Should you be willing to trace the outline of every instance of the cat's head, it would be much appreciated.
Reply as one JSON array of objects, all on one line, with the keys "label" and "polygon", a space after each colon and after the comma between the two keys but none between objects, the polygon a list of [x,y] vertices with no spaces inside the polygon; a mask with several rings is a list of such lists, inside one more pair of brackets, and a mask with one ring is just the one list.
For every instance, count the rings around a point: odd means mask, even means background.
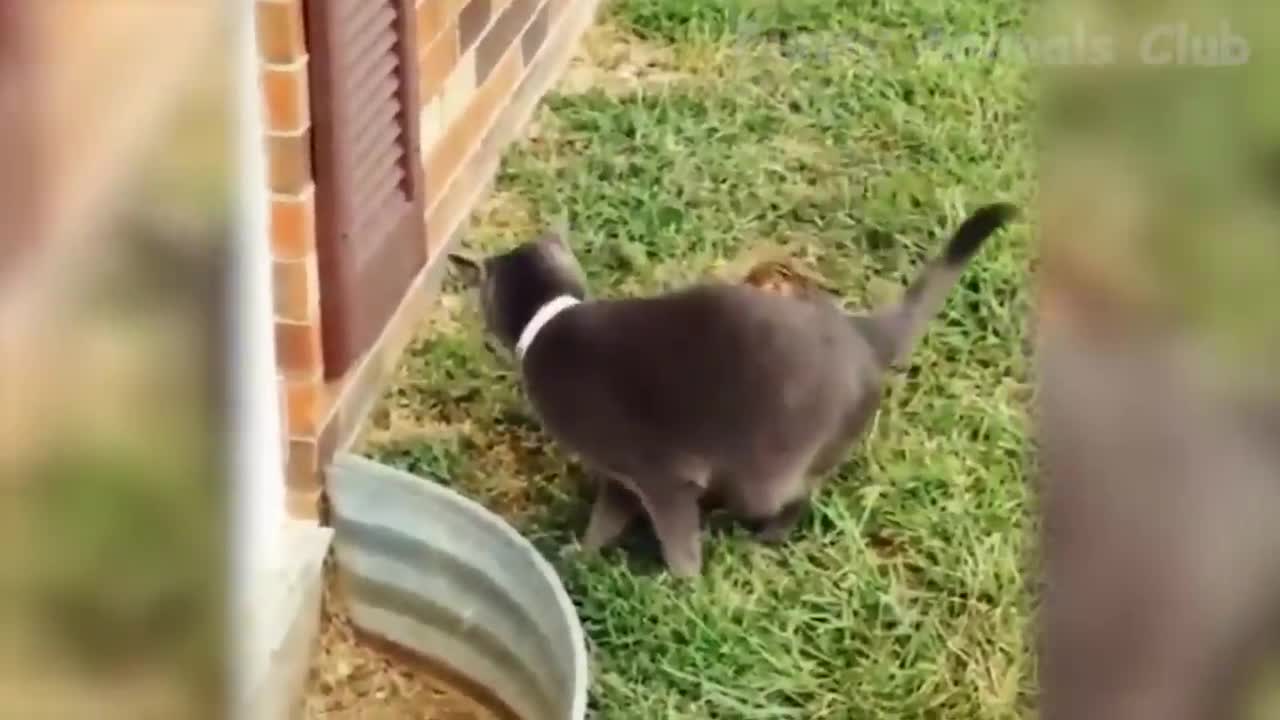
[{"label": "cat's head", "polygon": [[587,292],[585,274],[569,246],[567,230],[562,227],[551,230],[506,252],[482,258],[473,257],[463,253],[451,253],[448,259],[469,286],[478,288],[481,309],[487,331],[493,335],[508,349],[513,348],[523,328],[543,304],[560,295],[569,295],[580,300],[585,299]]}]

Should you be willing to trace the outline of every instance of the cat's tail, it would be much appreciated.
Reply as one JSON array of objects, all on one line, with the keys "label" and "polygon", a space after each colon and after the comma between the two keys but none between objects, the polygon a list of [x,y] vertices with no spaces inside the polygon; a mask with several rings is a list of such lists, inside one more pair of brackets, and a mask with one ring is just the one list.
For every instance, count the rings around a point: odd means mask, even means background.
[{"label": "cat's tail", "polygon": [[903,363],[913,352],[924,334],[928,324],[941,309],[948,295],[985,240],[1017,216],[1017,209],[1009,203],[994,203],[980,208],[969,216],[954,233],[943,252],[928,263],[908,288],[899,303],[853,320],[867,336],[883,364],[892,367]]}]

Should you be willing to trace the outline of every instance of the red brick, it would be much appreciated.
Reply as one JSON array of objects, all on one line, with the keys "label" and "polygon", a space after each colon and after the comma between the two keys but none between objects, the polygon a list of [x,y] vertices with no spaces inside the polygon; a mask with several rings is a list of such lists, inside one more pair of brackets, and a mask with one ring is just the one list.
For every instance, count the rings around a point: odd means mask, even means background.
[{"label": "red brick", "polygon": [[519,48],[508,48],[508,52],[497,62],[488,79],[475,94],[457,122],[476,128],[471,145],[476,146],[495,116],[501,105],[509,100],[520,78],[522,70]]},{"label": "red brick", "polygon": [[[435,200],[444,196],[449,184],[465,160],[475,152],[501,104],[509,100],[520,78],[521,68],[520,49],[516,48],[506,54],[491,74],[490,78],[472,97],[464,111],[455,118],[429,156],[426,175],[427,179],[427,201],[429,208]],[[432,233],[430,219],[428,225],[428,235]]]},{"label": "red brick", "polygon": [[276,132],[295,132],[306,128],[310,123],[308,84],[308,64],[304,59],[289,65],[264,65],[261,70],[261,78],[267,129]]},{"label": "red brick", "polygon": [[286,483],[289,488],[307,493],[322,489],[323,485],[323,470],[331,462],[337,447],[337,422],[329,422],[317,438],[291,438],[289,442],[289,461],[286,467]]},{"label": "red brick", "polygon": [[290,377],[299,376],[308,377],[323,371],[320,326],[313,323],[294,323],[277,320],[275,324],[275,341],[277,369]]},{"label": "red brick", "polygon": [[454,17],[449,14],[450,4],[444,0],[419,0],[417,11],[417,21],[418,47],[424,47],[432,41],[449,23]]},{"label": "red brick", "polygon": [[458,59],[446,80],[440,98],[442,102],[441,107],[443,125],[447,128],[458,118],[475,94],[478,86],[475,74],[475,53],[468,53]]},{"label": "red brick", "polygon": [[489,76],[489,81],[472,95],[470,103],[453,122],[431,152],[426,170],[426,203],[431,210],[428,216],[428,236],[444,240],[442,223],[452,222],[448,209],[435,209],[434,204],[453,191],[449,185],[467,159],[474,155],[501,105],[510,100],[521,75],[520,49],[516,48],[507,53]]},{"label": "red brick", "polygon": [[325,388],[319,373],[315,376],[308,378],[286,378],[284,385],[286,395],[288,424],[292,436],[314,436],[319,428],[321,415],[324,411]]},{"label": "red brick", "polygon": [[297,261],[273,261],[272,265],[274,314],[276,318],[294,323],[314,323],[318,316],[319,296],[319,285],[316,261],[314,254]]},{"label": "red brick", "polygon": [[479,129],[466,127],[459,121],[454,124],[437,143],[429,156],[426,171],[426,197],[428,207],[442,197],[449,183],[464,159],[474,148]]},{"label": "red brick", "polygon": [[420,139],[422,154],[421,161],[425,163],[432,149],[440,138],[443,130],[442,101],[436,100],[423,106],[420,118]]},{"label": "red brick", "polygon": [[425,105],[442,92],[445,81],[458,63],[458,33],[456,24],[451,23],[429,46],[426,46],[420,60],[420,73],[421,101]]},{"label": "red brick", "polygon": [[485,168],[477,165],[482,158],[471,157],[468,161],[441,191],[442,193],[430,208],[425,219],[429,241],[429,250],[433,258],[447,245],[450,239],[465,218],[468,208],[474,201],[476,194],[486,180],[486,174],[496,170],[496,166]]},{"label": "red brick", "polygon": [[269,188],[276,193],[296,194],[302,192],[312,183],[310,130],[305,132],[285,133],[269,133],[267,137],[268,174]]},{"label": "red brick", "polygon": [[425,168],[426,190],[426,201],[428,206],[440,196],[454,172],[473,148],[483,128],[467,125],[469,107],[479,101],[484,92],[483,88],[477,89],[474,83],[474,55],[468,55],[454,70],[448,81],[444,96],[439,100],[442,133],[435,141],[428,152]]},{"label": "red brick", "polygon": [[278,260],[300,260],[315,251],[315,184],[309,184],[301,193],[286,195],[274,195],[271,200],[270,215],[270,232],[273,257]]},{"label": "red brick", "polygon": [[290,64],[303,57],[307,54],[302,11],[302,0],[256,0],[255,14],[256,18],[255,30],[260,57],[266,62],[284,64]]},{"label": "red brick", "polygon": [[483,84],[496,65],[517,42],[537,6],[536,0],[511,0],[510,4],[501,13],[478,42],[476,49],[476,76],[478,84]]}]

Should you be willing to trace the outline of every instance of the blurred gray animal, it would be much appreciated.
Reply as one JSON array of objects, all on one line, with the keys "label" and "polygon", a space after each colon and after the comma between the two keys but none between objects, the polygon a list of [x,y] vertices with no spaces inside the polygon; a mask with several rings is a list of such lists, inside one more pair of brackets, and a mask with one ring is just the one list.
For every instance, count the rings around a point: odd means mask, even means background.
[{"label": "blurred gray animal", "polygon": [[958,228],[941,256],[928,263],[897,304],[862,315],[849,315],[827,299],[789,297],[741,284],[704,284],[653,297],[588,301],[583,273],[562,232],[549,232],[508,252],[479,260],[455,253],[450,259],[479,290],[487,329],[518,356],[526,393],[549,434],[579,457],[600,483],[582,545],[589,552],[613,543],[642,510],[653,524],[667,569],[678,578],[700,574],[702,562],[700,530],[703,507],[718,506],[750,524],[763,542],[781,542],[805,512],[822,475],[842,460],[879,407],[886,370],[907,358],[980,245],[1015,214],[1012,205],[994,204],[980,208]]}]

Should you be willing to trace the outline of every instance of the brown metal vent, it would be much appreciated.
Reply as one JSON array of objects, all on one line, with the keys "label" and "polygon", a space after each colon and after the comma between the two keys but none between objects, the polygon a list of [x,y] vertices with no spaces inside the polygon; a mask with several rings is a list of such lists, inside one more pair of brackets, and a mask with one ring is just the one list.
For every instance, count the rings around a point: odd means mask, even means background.
[{"label": "brown metal vent", "polygon": [[307,0],[306,20],[310,60],[313,171],[316,183],[317,257],[320,279],[322,338],[326,379],[341,376],[376,340],[427,258],[424,221],[423,173],[418,134],[418,75],[413,0]]}]

